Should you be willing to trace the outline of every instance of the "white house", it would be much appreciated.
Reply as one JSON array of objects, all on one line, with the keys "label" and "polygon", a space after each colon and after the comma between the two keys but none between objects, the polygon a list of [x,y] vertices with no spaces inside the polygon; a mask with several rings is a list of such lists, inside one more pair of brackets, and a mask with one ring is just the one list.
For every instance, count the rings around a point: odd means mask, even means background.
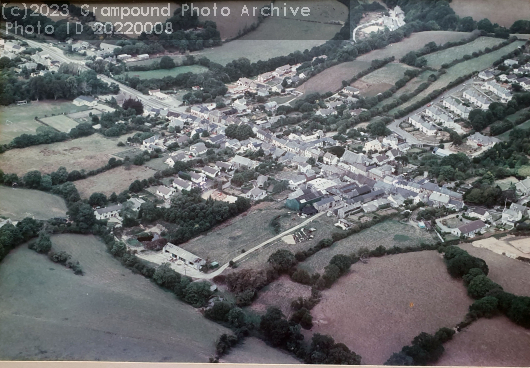
[{"label": "white house", "polygon": [[254,200],[260,200],[266,197],[267,193],[263,190],[257,187],[254,188],[245,194],[245,197]]},{"label": "white house", "polygon": [[442,105],[447,108],[461,117],[465,119],[467,119],[471,110],[472,109],[464,105],[459,101],[451,97],[447,97],[443,102]]},{"label": "white house", "polygon": [[467,211],[467,216],[480,219],[484,222],[493,220],[492,219],[492,217],[490,213],[486,209],[477,207],[478,208],[472,208]]},{"label": "white house", "polygon": [[422,132],[428,135],[434,135],[437,133],[437,129],[434,125],[427,122],[423,120],[418,114],[409,117],[409,121],[411,124]]},{"label": "white house", "polygon": [[480,72],[478,75],[479,78],[485,81],[487,81],[493,79],[495,76],[493,72],[488,70],[487,70]]},{"label": "white house", "polygon": [[477,220],[472,222],[471,222],[457,228],[455,228],[451,229],[451,233],[457,236],[464,236],[470,238],[472,238],[476,236],[474,235],[480,234],[490,226],[486,224],[481,220]]},{"label": "white house", "polygon": [[115,218],[119,217],[119,213],[122,207],[121,203],[116,205],[97,209],[93,212],[97,220],[108,219],[113,217]]},{"label": "white house", "polygon": [[488,109],[489,106],[492,102],[488,97],[479,92],[473,88],[471,88],[463,92],[463,97],[481,109]]},{"label": "white house", "polygon": [[184,180],[180,178],[175,178],[173,181],[172,186],[177,189],[181,191],[183,190],[187,190],[188,191],[192,189],[192,184],[190,181]]},{"label": "white house", "polygon": [[374,140],[366,142],[364,146],[364,150],[368,152],[369,151],[379,151],[383,149],[383,147],[380,141],[376,139],[374,139]]},{"label": "white house", "polygon": [[520,195],[526,195],[530,194],[530,177],[527,177],[527,178],[515,184],[516,190]]},{"label": "white house", "polygon": [[477,132],[467,138],[467,143],[472,146],[475,147],[490,147],[501,141],[497,138],[488,136],[485,136],[480,133]]},{"label": "white house", "polygon": [[483,84],[482,88],[490,91],[497,95],[499,98],[500,96],[502,103],[506,103],[511,100],[512,96],[511,92],[497,83],[493,80],[492,80]]},{"label": "white house", "polygon": [[335,165],[338,163],[339,159],[338,157],[328,152],[323,155],[323,162],[326,164],[331,165]]},{"label": "white house", "polygon": [[200,142],[190,146],[190,152],[193,156],[197,156],[203,154],[207,152],[207,148],[204,143]]},{"label": "white house", "polygon": [[168,199],[173,195],[175,194],[175,190],[174,188],[170,188],[162,185],[157,188],[156,193],[159,196],[167,200]]},{"label": "white house", "polygon": [[190,172],[189,174],[193,182],[200,185],[201,184],[205,182],[206,182],[206,178],[205,174],[201,173]]}]

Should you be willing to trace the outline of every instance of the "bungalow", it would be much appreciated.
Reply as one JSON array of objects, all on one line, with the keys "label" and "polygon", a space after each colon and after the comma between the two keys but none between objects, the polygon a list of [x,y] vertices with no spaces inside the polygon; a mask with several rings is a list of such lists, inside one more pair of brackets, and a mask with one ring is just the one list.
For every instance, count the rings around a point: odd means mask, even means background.
[{"label": "bungalow", "polygon": [[177,153],[177,154],[170,156],[163,162],[171,167],[173,167],[174,166],[176,162],[182,161],[186,161],[189,159],[188,155],[187,155],[183,153]]},{"label": "bungalow", "polygon": [[175,190],[174,188],[170,188],[162,185],[157,188],[156,193],[159,196],[167,200],[168,199],[173,195],[175,194]]},{"label": "bungalow", "polygon": [[467,138],[467,143],[472,146],[475,147],[490,147],[501,141],[497,138],[488,136],[485,136],[480,133],[477,132]]},{"label": "bungalow", "polygon": [[116,205],[97,209],[93,212],[97,220],[110,219],[108,218],[114,217],[118,217],[122,207],[121,203]]},{"label": "bungalow", "polygon": [[481,234],[484,230],[488,228],[488,225],[486,224],[481,220],[478,220],[471,222],[457,228],[455,228],[451,229],[451,233],[454,235],[458,236],[462,236],[471,238],[475,237],[476,234]]},{"label": "bungalow", "polygon": [[167,243],[164,247],[163,250],[164,253],[167,253],[174,257],[178,260],[184,262],[184,264],[193,268],[200,270],[206,263],[206,261],[184,249],[177,246],[171,243]]},{"label": "bungalow", "polygon": [[495,76],[493,72],[488,70],[487,70],[480,72],[478,75],[479,78],[485,81],[487,81],[493,79]]},{"label": "bungalow", "polygon": [[140,208],[143,203],[145,203],[145,201],[143,199],[139,198],[135,198],[133,197],[126,202],[130,204],[132,210],[135,211],[139,211]]},{"label": "bungalow", "polygon": [[530,78],[524,77],[525,78],[521,78],[521,81],[520,79],[519,83],[526,91],[530,91]]},{"label": "bungalow", "polygon": [[80,96],[73,100],[73,104],[77,106],[86,106],[93,107],[97,106],[98,101],[94,98],[89,96]]},{"label": "bungalow", "polygon": [[337,111],[333,109],[319,109],[316,113],[315,115],[317,115],[325,117],[332,115],[336,115],[337,113]]},{"label": "bungalow", "polygon": [[276,101],[272,101],[264,104],[265,110],[270,111],[276,111],[277,107],[278,107],[278,103]]},{"label": "bungalow", "polygon": [[244,195],[246,196],[244,197],[254,200],[260,200],[266,197],[267,193],[263,190],[257,187],[255,187]]},{"label": "bungalow", "polygon": [[173,181],[172,186],[177,189],[181,191],[184,190],[190,191],[192,188],[192,184],[190,181],[184,180],[180,178],[175,178]]}]

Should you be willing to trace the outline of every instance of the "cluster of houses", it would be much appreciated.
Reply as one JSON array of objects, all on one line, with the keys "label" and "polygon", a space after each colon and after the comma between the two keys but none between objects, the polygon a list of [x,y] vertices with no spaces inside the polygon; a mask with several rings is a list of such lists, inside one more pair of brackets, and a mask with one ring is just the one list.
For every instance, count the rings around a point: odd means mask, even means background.
[{"label": "cluster of houses", "polygon": [[242,94],[247,91],[255,93],[259,96],[267,96],[272,92],[280,93],[284,88],[283,83],[285,79],[287,86],[297,85],[296,84],[308,77],[303,73],[297,73],[297,68],[302,64],[298,64],[294,65],[286,65],[278,67],[274,71],[261,74],[254,80],[247,78],[241,78],[233,85],[229,86],[228,93],[230,95],[235,95]]}]

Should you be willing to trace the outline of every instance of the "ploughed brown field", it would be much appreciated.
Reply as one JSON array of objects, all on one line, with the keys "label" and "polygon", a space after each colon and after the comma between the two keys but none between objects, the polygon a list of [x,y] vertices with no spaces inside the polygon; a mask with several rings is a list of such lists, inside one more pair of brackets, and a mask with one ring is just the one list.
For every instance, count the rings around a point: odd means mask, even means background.
[{"label": "ploughed brown field", "polygon": [[513,323],[507,318],[503,316],[499,316],[491,319],[480,319],[459,333],[454,336],[452,340],[444,344],[445,351],[441,358],[436,364],[440,366],[517,366],[521,367],[528,366],[530,361],[530,331]]},{"label": "ploughed brown field", "polygon": [[404,345],[410,344],[411,340],[421,332],[433,333],[442,327],[453,327],[463,319],[472,301],[466,294],[466,290],[461,280],[452,279],[448,273],[441,255],[434,251],[423,251],[415,253],[402,254],[369,259],[368,264],[358,263],[353,265],[349,274],[340,278],[329,290],[324,291],[322,300],[312,311],[314,326],[310,332],[332,335],[336,341],[344,343],[351,349],[362,356],[362,364],[383,364],[395,352],[399,352]]}]

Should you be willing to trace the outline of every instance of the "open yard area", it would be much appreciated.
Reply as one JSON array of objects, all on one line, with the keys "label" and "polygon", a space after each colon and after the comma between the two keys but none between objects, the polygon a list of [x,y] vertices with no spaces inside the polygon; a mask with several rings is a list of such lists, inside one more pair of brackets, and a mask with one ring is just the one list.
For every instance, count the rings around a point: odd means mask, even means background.
[{"label": "open yard area", "polygon": [[76,181],[74,183],[82,198],[88,198],[92,193],[97,192],[102,193],[108,196],[114,192],[118,194],[124,190],[128,189],[130,185],[133,181],[146,179],[154,175],[155,170],[141,166],[131,165],[130,169],[126,170],[123,166],[112,169],[88,178]]},{"label": "open yard area", "polygon": [[511,322],[509,319],[503,316],[499,316],[491,319],[482,318],[472,324],[461,332],[455,335],[452,340],[444,344],[445,351],[440,360],[435,364],[441,366],[495,366],[499,367],[504,366],[528,366],[530,359],[530,351],[527,346],[530,346],[530,334],[528,330]]},{"label": "open yard area", "polygon": [[442,327],[452,327],[463,319],[472,301],[468,296],[461,280],[452,279],[448,273],[442,258],[436,251],[424,251],[415,253],[402,254],[370,259],[366,265],[360,262],[353,265],[349,274],[340,278],[329,290],[325,290],[321,301],[312,311],[314,326],[311,332],[332,335],[336,341],[340,341],[362,356],[362,364],[383,364],[395,352],[399,351],[421,332],[433,333]]},{"label": "open yard area", "polygon": [[43,123],[57,130],[62,132],[69,133],[71,129],[76,127],[78,124],[76,121],[67,116],[63,115],[57,115],[51,117],[43,118],[39,118]]},{"label": "open yard area", "polygon": [[342,88],[342,81],[351,79],[353,77],[358,73],[370,67],[370,62],[355,60],[354,61],[342,63],[327,69],[309,79],[296,89],[306,94],[314,92],[324,93],[330,91],[335,91]]},{"label": "open yard area", "polygon": [[12,149],[0,155],[0,168],[6,173],[15,173],[19,175],[23,175],[32,170],[39,170],[43,173],[49,173],[63,166],[69,171],[82,169],[89,170],[96,169],[105,165],[114,153],[123,151],[123,147],[117,147],[118,140],[124,141],[134,133],[116,138],[107,138],[97,134],[68,141],[44,145],[33,146],[21,149]]},{"label": "open yard area", "polygon": [[6,144],[13,140],[14,138],[23,134],[35,134],[38,127],[44,126],[43,124],[35,120],[35,117],[42,118],[49,116],[65,113],[67,114],[88,109],[84,106],[76,106],[70,101],[59,100],[55,101],[49,100],[44,101],[35,101],[24,105],[16,106],[12,105],[7,107],[3,105],[0,109],[0,144]]},{"label": "open yard area", "polygon": [[255,337],[246,337],[242,343],[231,349],[229,353],[220,360],[220,363],[245,364],[302,364],[296,358],[279,349],[276,349],[269,346],[261,340]]},{"label": "open yard area", "polygon": [[27,189],[11,188],[4,186],[0,186],[0,215],[8,217],[12,220],[21,220],[26,217],[36,218],[34,219],[44,220],[55,217],[66,217],[67,206],[61,197],[40,191]]},{"label": "open yard area", "polygon": [[462,58],[466,55],[470,55],[474,52],[481,51],[489,47],[490,48],[503,42],[505,40],[491,37],[480,37],[469,43],[433,53],[424,56],[427,61],[427,65],[434,68],[440,68],[444,64],[452,62],[454,60]]},{"label": "open yard area", "polygon": [[409,52],[419,50],[426,44],[430,42],[434,42],[439,45],[449,42],[459,41],[470,37],[470,33],[463,32],[441,31],[428,31],[424,32],[413,33],[409,38],[405,38],[400,42],[389,45],[382,49],[375,50],[366,54],[359,56],[356,60],[367,61],[371,61],[375,59],[382,59],[393,56],[398,60]]},{"label": "open yard area", "polygon": [[364,97],[372,97],[389,89],[400,79],[404,76],[405,71],[413,68],[401,63],[390,63],[382,67],[369,74],[352,84],[352,86],[361,90],[360,95]]},{"label": "open yard area", "polygon": [[192,307],[177,300],[173,294],[162,290],[157,285],[140,275],[134,274],[123,266],[108,253],[105,246],[94,237],[68,234],[52,237],[53,249],[66,251],[82,265],[85,276],[75,275],[70,269],[53,263],[46,257],[33,251],[22,245],[8,255],[0,266],[0,359],[15,360],[71,360],[207,362],[209,357],[215,355],[215,341],[223,333],[230,333],[228,329],[208,320]]},{"label": "open yard area", "polygon": [[323,249],[300,264],[300,267],[311,273],[318,272],[322,272],[334,255],[339,254],[344,254],[349,255],[360,250],[362,247],[372,250],[382,244],[386,249],[395,246],[403,247],[419,245],[422,242],[428,243],[433,242],[432,234],[411,225],[392,220],[389,220],[378,224],[335,243],[331,247]]},{"label": "open yard area", "polygon": [[484,18],[488,19],[493,23],[497,23],[502,26],[509,27],[516,21],[522,19],[528,19],[528,14],[530,14],[530,3],[526,0],[502,0],[502,10],[499,9],[499,0],[452,0],[450,5],[459,17],[472,16],[476,22]]},{"label": "open yard area", "polygon": [[182,66],[176,67],[172,69],[163,69],[144,71],[131,71],[123,74],[119,77],[123,77],[127,74],[129,78],[133,77],[137,77],[141,79],[152,79],[157,78],[161,79],[167,76],[171,76],[173,77],[181,74],[190,72],[195,73],[199,73],[206,72],[208,69],[205,67],[198,65],[192,65],[188,66]]}]

